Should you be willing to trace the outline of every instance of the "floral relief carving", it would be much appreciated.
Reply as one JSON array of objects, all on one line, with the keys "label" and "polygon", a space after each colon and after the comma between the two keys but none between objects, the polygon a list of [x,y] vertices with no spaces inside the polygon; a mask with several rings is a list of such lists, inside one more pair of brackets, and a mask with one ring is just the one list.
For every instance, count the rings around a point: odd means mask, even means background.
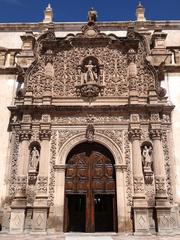
[{"label": "floral relief carving", "polygon": [[140,193],[144,192],[144,184],[143,177],[137,177],[135,176],[133,180],[134,180],[134,192],[136,193]]},{"label": "floral relief carving", "polygon": [[128,136],[128,132],[125,132],[124,138],[125,140],[124,148],[124,152],[125,160],[127,168],[126,175],[126,188],[127,202],[128,206],[132,206],[132,172],[131,163],[131,159],[130,144]]},{"label": "floral relief carving", "polygon": [[155,178],[156,190],[157,195],[158,193],[161,194],[166,194],[166,184],[165,177],[157,177]]},{"label": "floral relief carving", "polygon": [[162,140],[164,156],[165,163],[166,177],[166,181],[167,193],[169,198],[172,203],[173,201],[173,193],[172,186],[171,169],[169,153],[169,149],[167,135],[167,131],[163,131],[162,136]]},{"label": "floral relief carving", "polygon": [[37,192],[40,193],[47,193],[48,178],[49,177],[42,176],[38,176],[37,181]]},{"label": "floral relief carving", "polygon": [[[104,87],[104,96],[123,96],[127,97],[129,93],[128,66],[127,58],[129,53],[125,53],[122,48],[113,47],[109,47],[106,42],[104,44],[93,45],[89,43],[89,45],[83,43],[69,47],[64,47],[56,41],[56,49],[50,49],[38,52],[38,56],[35,63],[30,67],[26,75],[26,91],[33,91],[33,96],[38,97],[43,96],[44,93],[48,93],[53,96],[73,97],[76,96],[76,87],[79,83],[79,79],[82,79],[82,73],[78,66],[80,66],[80,59],[93,57],[97,59],[103,69],[100,67],[98,80]],[[153,71],[145,59],[146,55],[146,49],[143,42],[139,40],[139,44],[137,52],[134,52],[134,58],[136,59],[137,71],[137,77],[134,88],[139,92],[140,96],[147,96],[149,88],[155,88],[155,77]],[[90,70],[85,71],[83,77],[86,79],[97,80],[97,74],[95,71],[96,65]],[[91,63],[86,65],[89,69],[92,64]],[[72,43],[77,36],[71,39]],[[106,41],[108,37],[105,37]]]},{"label": "floral relief carving", "polygon": [[124,144],[124,135],[123,130],[98,130],[97,132],[101,133],[107,136],[116,142],[120,148],[120,149],[123,154],[124,150],[123,148]]},{"label": "floral relief carving", "polygon": [[81,131],[75,130],[58,130],[56,131],[52,131],[51,140],[50,157],[50,171],[49,188],[49,197],[48,202],[50,206],[53,206],[54,204],[54,197],[55,179],[55,173],[54,168],[58,151],[63,144],[71,137],[79,133]]},{"label": "floral relief carving", "polygon": [[26,176],[22,176],[21,178],[21,176],[17,176],[16,179],[16,188],[15,192],[19,194],[25,195],[26,192],[27,178]]},{"label": "floral relief carving", "polygon": [[12,133],[11,152],[11,169],[9,181],[9,193],[10,197],[14,197],[14,196],[16,189],[16,184],[17,168],[17,164],[19,148],[19,134],[18,132],[14,132]]}]

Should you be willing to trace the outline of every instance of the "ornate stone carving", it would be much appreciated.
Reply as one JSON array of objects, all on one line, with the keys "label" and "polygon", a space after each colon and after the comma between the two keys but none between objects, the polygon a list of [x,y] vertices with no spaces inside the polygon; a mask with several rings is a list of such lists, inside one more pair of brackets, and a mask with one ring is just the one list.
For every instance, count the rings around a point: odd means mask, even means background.
[{"label": "ornate stone carving", "polygon": [[134,192],[137,193],[143,193],[144,191],[144,184],[143,177],[138,177],[134,176],[133,180],[134,178]]},{"label": "ornate stone carving", "polygon": [[93,142],[94,141],[94,137],[95,131],[93,124],[88,124],[87,128],[86,129],[86,137],[88,142]]},{"label": "ornate stone carving", "polygon": [[129,138],[132,140],[136,140],[134,139],[140,140],[141,138],[142,133],[141,129],[130,129],[129,134]]},{"label": "ornate stone carving", "polygon": [[14,197],[15,192],[16,188],[16,184],[17,168],[17,164],[19,149],[19,136],[18,132],[14,132],[12,133],[11,150],[11,158],[10,156],[11,161],[10,165],[11,167],[9,179],[9,195],[10,197]]},{"label": "ornate stone carving", "polygon": [[26,189],[27,203],[27,204],[31,206],[31,204],[32,206],[36,197],[36,186],[34,185],[28,185]]},{"label": "ornate stone carving", "polygon": [[55,131],[52,131],[51,143],[50,154],[50,173],[49,188],[49,192],[48,205],[53,206],[54,204],[54,195],[55,179],[55,174],[54,169],[56,158],[57,149],[58,145],[57,142],[58,144],[57,137],[58,137],[57,134],[59,132]]},{"label": "ornate stone carving", "polygon": [[[61,43],[55,40],[56,49],[47,49],[47,46],[42,48],[42,41],[38,39],[38,48],[35,61],[26,73],[27,91],[33,92],[33,96],[38,97],[42,96],[44,92],[48,92],[53,96],[71,97],[76,96],[76,85],[79,85],[79,80],[82,76],[82,73],[79,68],[79,59],[85,58],[83,56],[90,57],[95,56],[103,67],[103,71],[99,69],[101,77],[99,79],[99,84],[95,87],[101,86],[105,86],[104,91],[104,96],[128,96],[129,91],[127,54],[120,48],[117,49],[116,45],[112,47],[108,47],[107,43],[112,42],[110,37],[106,36],[101,36],[102,40],[104,37],[104,43],[101,39],[101,47],[95,43],[84,41],[81,39],[92,37],[98,39],[96,25],[92,24],[94,26],[88,25],[84,29],[87,35],[80,34],[76,36],[67,37],[66,40],[62,40]],[[146,57],[146,49],[145,44],[141,38],[139,38],[139,45],[136,54],[137,78],[134,86],[140,96],[148,96],[149,89],[155,89],[155,83],[156,79],[155,72],[145,59]],[[53,72],[51,68],[51,74],[47,73],[47,64],[53,63]],[[43,41],[43,45],[44,43],[52,40],[47,37]],[[90,89],[83,90],[83,94],[85,92],[92,92],[92,88]],[[87,76],[95,76],[94,73],[89,75],[89,70]],[[77,43],[78,39],[81,46],[79,47]],[[51,54],[46,54],[51,50]],[[62,41],[65,41],[63,46]],[[87,88],[88,85],[84,87]],[[117,37],[116,41],[118,41]]]},{"label": "ornate stone carving", "polygon": [[166,184],[165,177],[156,177],[155,180],[156,190],[156,194],[166,194]]},{"label": "ornate stone carving", "polygon": [[19,136],[21,141],[25,140],[29,140],[31,137],[31,131],[29,130],[22,130],[19,132]]},{"label": "ornate stone carving", "polygon": [[123,148],[124,144],[124,137],[123,130],[122,130],[116,129],[118,130],[97,130],[97,132],[101,133],[109,137],[116,142],[120,149],[123,154],[124,150]]},{"label": "ornate stone carving", "polygon": [[25,195],[26,192],[27,178],[26,176],[17,176],[16,179],[16,194]]},{"label": "ornate stone carving", "polygon": [[160,140],[162,136],[162,130],[160,129],[150,129],[150,137],[153,139],[159,139]]},{"label": "ornate stone carving", "polygon": [[171,168],[169,152],[169,147],[168,143],[167,132],[165,131],[163,131],[162,138],[163,149],[164,155],[165,166],[166,174],[166,182],[167,192],[170,202],[173,202],[173,194],[172,185]]},{"label": "ornate stone carving", "polygon": [[150,120],[154,122],[159,122],[160,121],[159,114],[151,114]]},{"label": "ornate stone carving", "polygon": [[103,72],[102,71],[102,67],[103,66],[99,65],[98,60],[94,57],[88,57],[83,60],[82,65],[78,66],[78,73],[80,73],[80,78],[81,78],[77,83],[76,88],[77,90],[77,94],[81,96],[87,98],[91,98],[89,99],[96,97],[100,94],[102,95],[103,93],[103,91],[102,91],[104,87],[101,82]]},{"label": "ornate stone carving", "polygon": [[42,176],[38,176],[37,181],[37,189],[38,195],[39,193],[43,193],[47,194],[47,189],[48,181],[48,177]]},{"label": "ornate stone carving", "polygon": [[126,175],[126,190],[127,200],[127,204],[128,206],[132,206],[132,180],[133,182],[132,177],[132,171],[131,160],[130,147],[130,143],[128,137],[128,132],[125,132],[124,139],[125,139],[124,148],[124,152],[125,160],[127,168]]},{"label": "ornate stone carving", "polygon": [[42,140],[49,140],[51,136],[51,131],[47,129],[42,129],[39,133],[39,138]]}]

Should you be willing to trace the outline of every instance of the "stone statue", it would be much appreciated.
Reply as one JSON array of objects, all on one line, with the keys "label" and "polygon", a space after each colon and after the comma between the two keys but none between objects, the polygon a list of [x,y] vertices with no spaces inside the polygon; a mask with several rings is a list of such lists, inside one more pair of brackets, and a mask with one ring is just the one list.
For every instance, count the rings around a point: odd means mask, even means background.
[{"label": "stone statue", "polygon": [[88,22],[95,22],[97,19],[97,11],[95,11],[92,7],[89,12],[88,10]]},{"label": "stone statue", "polygon": [[85,83],[92,82],[97,82],[97,78],[96,67],[92,64],[92,60],[89,60],[88,64],[86,66],[85,64],[86,71],[84,77],[84,81]]},{"label": "stone statue", "polygon": [[36,170],[38,165],[39,161],[40,154],[38,149],[35,147],[34,146],[31,152],[30,164],[29,164],[31,169],[32,169]]},{"label": "stone statue", "polygon": [[151,170],[152,159],[151,154],[152,156],[152,148],[150,145],[149,147],[145,145],[143,148],[142,154],[143,158],[143,162],[144,168]]}]

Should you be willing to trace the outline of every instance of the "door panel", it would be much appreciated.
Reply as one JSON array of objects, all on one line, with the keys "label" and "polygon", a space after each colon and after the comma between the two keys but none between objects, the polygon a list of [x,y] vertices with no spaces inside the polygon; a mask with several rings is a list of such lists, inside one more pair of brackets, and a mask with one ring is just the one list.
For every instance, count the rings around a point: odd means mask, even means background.
[{"label": "door panel", "polygon": [[[113,206],[113,199],[116,193],[115,188],[115,173],[114,168],[113,157],[108,153],[106,149],[103,150],[102,144],[100,148],[99,146],[100,151],[96,151],[99,149],[93,144],[85,143],[82,148],[81,151],[79,150],[70,156],[67,162],[66,176],[65,183],[65,193],[68,198],[68,209],[65,213],[66,215],[69,214],[69,216],[65,216],[65,218],[70,220],[66,221],[69,226],[64,228],[70,231],[84,231],[88,232],[101,231],[113,231],[116,213]],[[79,204],[79,201],[86,207],[79,209],[75,206]],[[83,222],[81,221],[83,218]]]},{"label": "door panel", "polygon": [[68,205],[69,219],[68,223],[69,223],[68,231],[81,232],[85,232],[86,214],[86,199],[85,195],[69,195],[68,198]]}]

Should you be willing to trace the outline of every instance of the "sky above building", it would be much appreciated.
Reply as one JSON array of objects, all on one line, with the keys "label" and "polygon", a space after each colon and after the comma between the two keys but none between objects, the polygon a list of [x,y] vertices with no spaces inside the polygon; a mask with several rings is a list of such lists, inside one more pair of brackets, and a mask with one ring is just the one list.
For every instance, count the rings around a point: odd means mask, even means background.
[{"label": "sky above building", "polygon": [[[0,22],[42,22],[45,9],[49,2],[53,8],[54,18],[54,22],[79,22],[87,20],[87,11],[91,8],[89,7],[94,7],[98,12],[98,21],[124,21],[135,20],[135,10],[139,0],[50,0],[0,0]],[[147,20],[180,20],[180,0],[143,0],[141,1],[145,9],[145,15]]]}]

